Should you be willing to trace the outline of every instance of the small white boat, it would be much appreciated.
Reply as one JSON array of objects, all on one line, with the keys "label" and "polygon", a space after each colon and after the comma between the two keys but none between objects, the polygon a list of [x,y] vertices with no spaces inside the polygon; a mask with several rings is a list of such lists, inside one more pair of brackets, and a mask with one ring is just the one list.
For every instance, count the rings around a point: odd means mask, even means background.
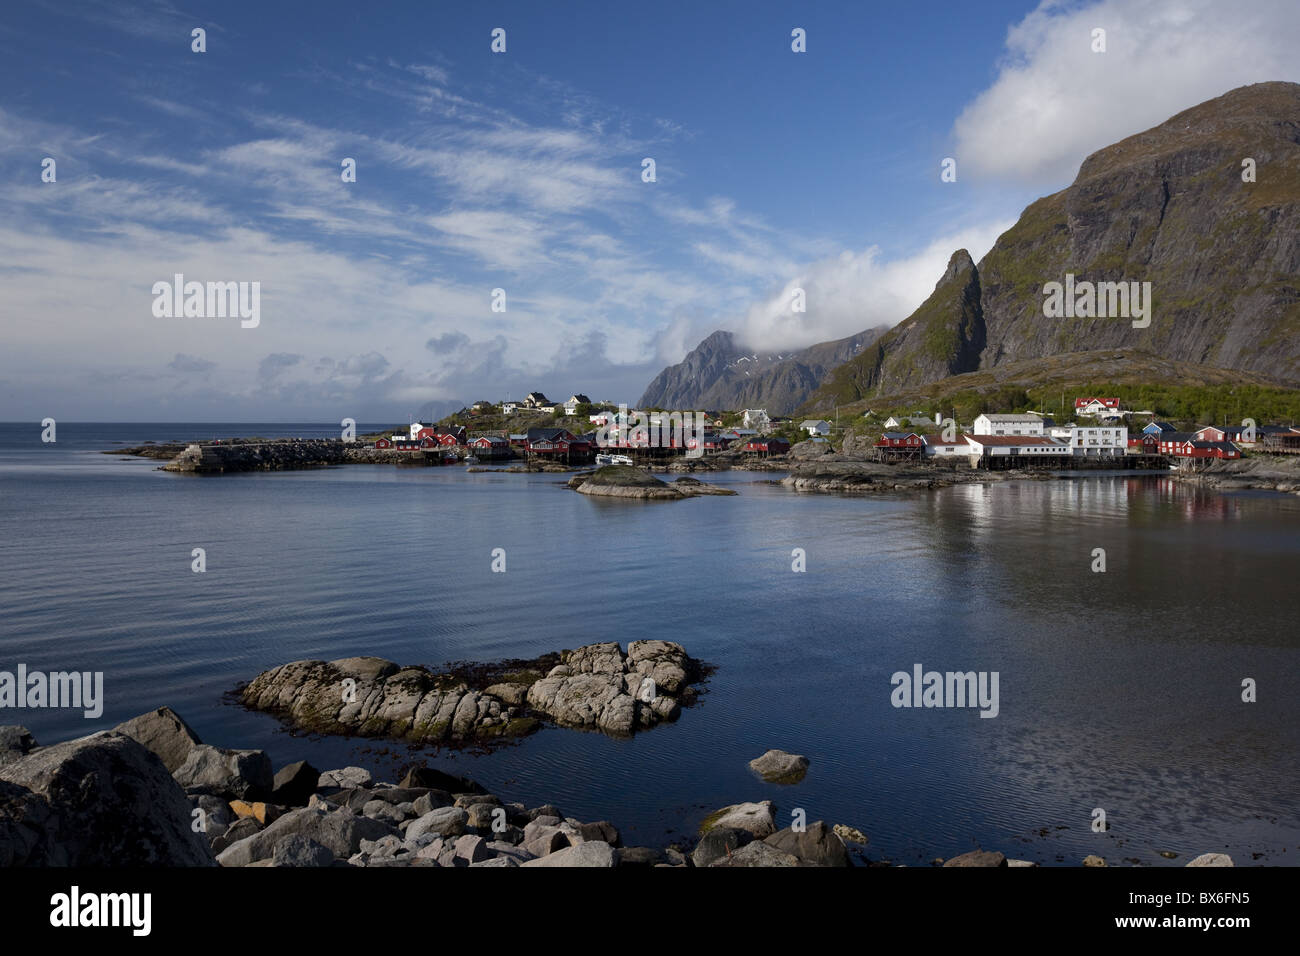
[{"label": "small white boat", "polygon": [[597,465],[603,466],[610,465],[633,465],[634,463],[630,457],[623,455],[598,454],[595,460]]},{"label": "small white boat", "polygon": [[469,465],[475,465],[480,463],[480,459],[476,456],[472,455],[468,455],[464,460],[464,464]]}]

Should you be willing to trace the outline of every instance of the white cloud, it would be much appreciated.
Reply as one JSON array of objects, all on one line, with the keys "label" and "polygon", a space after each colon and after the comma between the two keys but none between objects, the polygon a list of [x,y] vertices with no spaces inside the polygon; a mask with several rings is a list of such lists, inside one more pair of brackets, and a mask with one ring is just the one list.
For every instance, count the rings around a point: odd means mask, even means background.
[{"label": "white cloud", "polygon": [[[1300,79],[1296,44],[1300,34],[1300,5],[1291,0],[1113,0],[1085,5],[1046,0],[1008,32],[1005,55],[994,83],[963,110],[954,125],[959,175],[1004,177],[1037,184],[1065,185],[1074,177],[1082,160],[1093,151],[1160,123],[1176,113],[1242,85],[1263,81]],[[1092,52],[1093,28],[1106,29],[1106,53]]]},{"label": "white cloud", "polygon": [[[1010,220],[970,228],[935,239],[917,254],[891,260],[884,259],[877,245],[859,252],[845,251],[838,256],[813,263],[784,284],[779,291],[752,306],[734,330],[740,343],[759,350],[796,349],[846,336],[880,325],[893,326],[905,318],[930,295],[954,251],[964,247],[978,263],[1000,234],[1012,225]],[[806,298],[806,313],[792,311],[793,289],[803,288]]]}]

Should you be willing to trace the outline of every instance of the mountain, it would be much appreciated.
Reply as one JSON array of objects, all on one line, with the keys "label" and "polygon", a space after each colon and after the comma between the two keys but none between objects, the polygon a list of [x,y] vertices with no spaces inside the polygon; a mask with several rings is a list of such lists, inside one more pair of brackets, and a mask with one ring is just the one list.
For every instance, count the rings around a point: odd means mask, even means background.
[{"label": "mountain", "polygon": [[[1033,202],[976,266],[964,249],[954,254],[930,298],[868,350],[838,367],[802,408],[809,414],[873,396],[902,392],[952,376],[1058,357],[1109,350],[1248,373],[1252,379],[1300,388],[1300,84],[1269,82],[1240,88],[1176,115],[1165,123],[1089,155],[1071,187]],[[1128,317],[1053,318],[1045,315],[1045,284],[1066,282],[1067,272],[1078,282],[1150,282],[1152,313],[1149,327],[1135,327]],[[1253,160],[1256,182],[1242,181],[1245,159]]]},{"label": "mountain", "polygon": [[717,331],[706,338],[678,364],[664,369],[649,385],[639,401],[639,406],[671,409],[711,409],[765,408],[773,415],[788,415],[802,403],[825,381],[831,370],[855,357],[888,330],[886,325],[844,338],[785,353],[755,353],[740,347],[731,332]]}]

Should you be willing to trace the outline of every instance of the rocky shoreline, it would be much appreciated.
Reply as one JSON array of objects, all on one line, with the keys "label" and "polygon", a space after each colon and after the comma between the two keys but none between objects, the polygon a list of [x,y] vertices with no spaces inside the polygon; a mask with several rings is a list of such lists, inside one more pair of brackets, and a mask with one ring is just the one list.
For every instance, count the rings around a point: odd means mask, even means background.
[{"label": "rocky shoreline", "polygon": [[1300,455],[1265,455],[1256,453],[1247,458],[1214,461],[1202,469],[1186,472],[1172,472],[1170,476],[1179,481],[1221,491],[1248,490],[1263,490],[1300,495]]},{"label": "rocky shoreline", "polygon": [[262,673],[237,692],[238,700],[248,708],[277,715],[293,728],[304,732],[398,739],[420,744],[479,745],[525,736],[541,728],[544,719],[562,727],[595,730],[622,737],[678,718],[683,707],[695,702],[707,668],[672,641],[631,641],[625,654],[616,642],[589,645],[528,660],[513,660],[491,664],[465,664],[436,673],[422,667],[403,667],[381,658],[359,657],[331,661],[307,660],[288,663]]},{"label": "rocky shoreline", "polygon": [[[777,828],[778,808],[769,800],[733,804],[714,811],[691,827],[697,838],[663,847],[625,845],[617,826],[606,820],[583,822],[552,805],[504,801],[472,780],[422,765],[409,767],[397,783],[376,781],[364,767],[346,767],[322,772],[301,760],[275,770],[265,751],[225,749],[205,744],[176,712],[163,706],[103,732],[44,747],[22,726],[0,727],[0,866],[77,867],[599,867],[813,867],[890,866],[888,861],[867,859],[868,836],[854,827],[817,821]],[[807,770],[806,758],[771,750],[750,763],[761,777],[796,784]],[[1010,859],[1000,852],[976,850],[931,864],[946,867],[1034,867],[1034,862]],[[1229,856],[1213,852],[1193,859],[1187,866],[1233,866]],[[1102,857],[1089,856],[1083,866],[1106,866]]]}]

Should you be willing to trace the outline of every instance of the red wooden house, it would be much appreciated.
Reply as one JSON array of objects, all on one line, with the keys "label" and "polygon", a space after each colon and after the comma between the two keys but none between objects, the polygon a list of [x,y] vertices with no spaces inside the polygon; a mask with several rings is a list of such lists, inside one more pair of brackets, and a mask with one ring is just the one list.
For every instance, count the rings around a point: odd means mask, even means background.
[{"label": "red wooden house", "polygon": [[784,454],[790,450],[790,443],[783,438],[772,436],[758,436],[749,439],[744,446],[746,451],[757,452],[764,455]]},{"label": "red wooden house", "polygon": [[1140,454],[1153,455],[1159,453],[1160,442],[1155,434],[1143,434],[1130,435],[1127,442],[1127,446],[1129,454]]},{"label": "red wooden house", "polygon": [[924,441],[921,436],[915,433],[884,432],[875,447],[886,448],[920,449],[924,446]]}]

